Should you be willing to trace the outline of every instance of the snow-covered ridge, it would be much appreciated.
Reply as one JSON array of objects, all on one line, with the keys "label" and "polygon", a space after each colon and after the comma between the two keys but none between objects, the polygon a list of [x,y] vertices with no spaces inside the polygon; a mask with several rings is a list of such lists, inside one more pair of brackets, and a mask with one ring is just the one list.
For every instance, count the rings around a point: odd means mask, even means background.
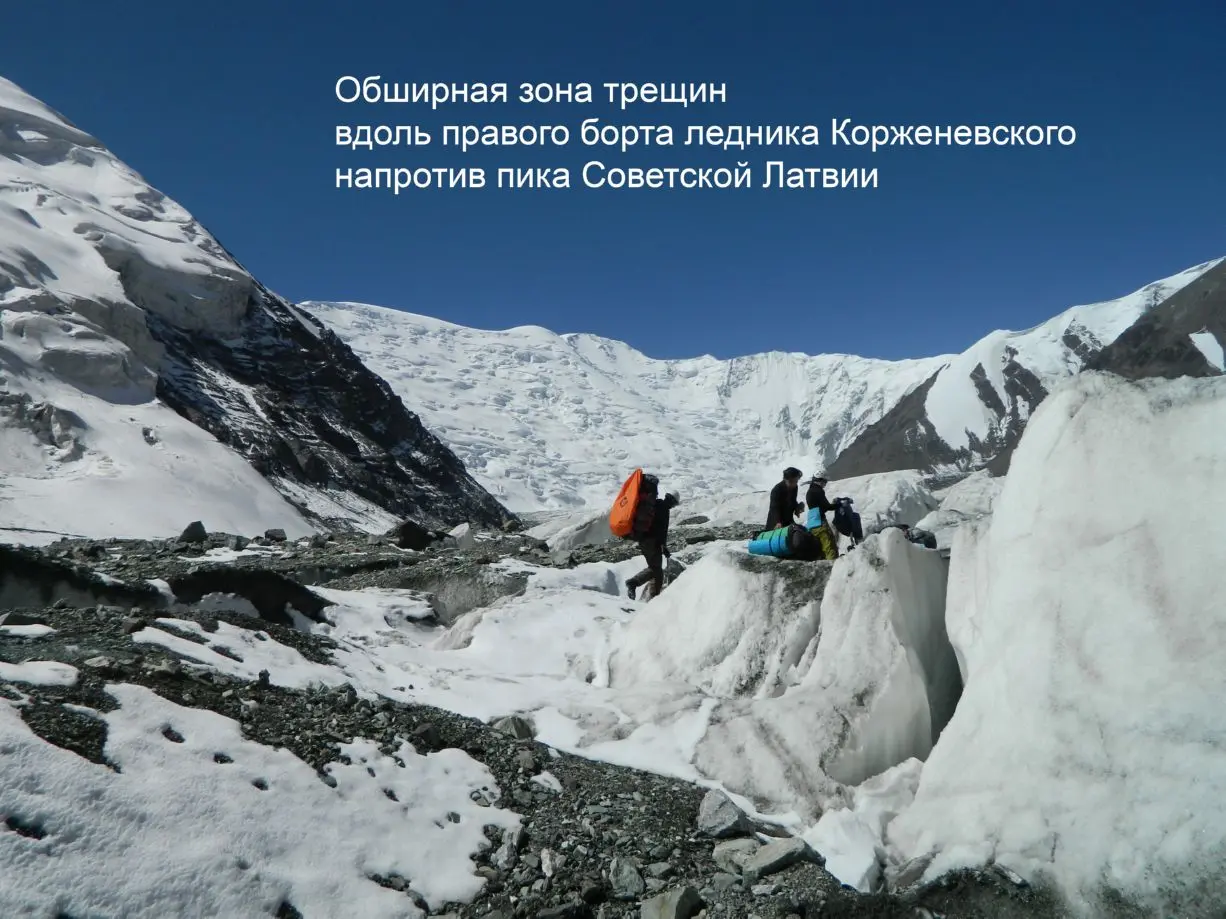
[{"label": "snow-covered ridge", "polygon": [[651,359],[623,343],[585,334],[558,335],[535,326],[493,332],[471,329],[432,318],[364,304],[307,302],[300,304],[338,333],[456,450],[475,477],[513,510],[567,509],[606,503],[633,466],[644,465],[657,471],[687,494],[715,495],[750,492],[774,481],[785,458],[813,466],[817,456],[833,456],[906,392],[938,369],[941,359],[895,363],[839,355],[817,356],[779,352],[724,361],[706,357],[677,361]]},{"label": "snow-covered ridge", "polygon": [[[8,81],[0,77],[0,304],[6,307],[43,291],[64,302],[95,303],[94,311],[131,311],[129,290],[139,288],[146,306],[181,328],[227,330],[242,316],[253,281],[183,207],[152,187],[97,140]],[[145,345],[135,316],[121,330]]]},{"label": "snow-covered ridge", "polygon": [[[851,448],[851,456],[873,436],[872,428],[926,382],[932,383],[918,409],[925,429],[943,443],[929,459],[933,463],[1011,426],[1020,428],[1046,390],[1075,372],[1147,310],[1218,263],[1208,262],[1153,283],[1123,298],[1071,308],[1039,326],[1020,332],[993,332],[962,354],[895,362],[850,356],[774,352],[723,360],[708,356],[682,360],[654,360],[623,343],[587,334],[557,334],[533,325],[498,331],[472,329],[427,316],[359,303],[307,301],[301,305],[338,334],[457,451],[477,479],[516,512],[603,507],[634,465],[652,468],[687,495],[718,497],[770,488],[784,465],[795,464],[807,473],[830,465]],[[907,462],[883,462],[869,445],[860,459],[836,470],[840,478],[914,466]]]},{"label": "snow-covered ridge", "polygon": [[428,524],[498,523],[506,512],[467,475],[459,461],[341,341],[261,285],[180,205],[152,187],[99,141],[7,80],[0,78],[0,473],[0,518],[23,539],[59,535],[173,536],[192,520],[204,517],[213,528],[252,534],[277,526],[297,535],[322,522],[382,530],[401,517],[413,516]]},{"label": "snow-covered ridge", "polygon": [[1216,266],[1222,258],[1201,264],[1152,283],[1119,299],[1074,307],[1030,329],[1018,332],[993,332],[951,361],[930,389],[925,404],[928,418],[943,441],[955,449],[969,447],[973,438],[983,442],[1001,418],[982,399],[976,398],[975,388],[967,385],[978,366],[983,368],[983,378],[1007,410],[1020,412],[1023,420],[1032,407],[1012,393],[1007,368],[1014,359],[1047,386],[1080,370],[1087,356],[1112,342],[1142,315]]}]

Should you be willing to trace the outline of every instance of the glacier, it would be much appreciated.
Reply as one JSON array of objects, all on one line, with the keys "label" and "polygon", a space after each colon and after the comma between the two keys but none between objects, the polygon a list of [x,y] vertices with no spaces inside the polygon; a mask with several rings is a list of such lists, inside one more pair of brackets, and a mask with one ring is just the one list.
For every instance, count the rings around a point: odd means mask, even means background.
[{"label": "glacier", "polygon": [[[1225,260],[1217,259],[1181,271],[1118,299],[1072,307],[1031,330],[993,332],[962,353],[898,362],[844,355],[773,352],[721,360],[708,356],[681,360],[655,360],[621,342],[583,333],[558,334],[535,326],[496,330],[472,329],[428,316],[363,303],[306,301],[299,305],[347,342],[454,449],[477,480],[514,511],[567,513],[605,507],[629,472],[638,465],[658,473],[689,497],[724,498],[770,488],[789,464],[808,474],[826,469],[837,479],[929,466],[931,472],[965,454],[986,461],[1012,445],[1033,410],[1051,387],[1073,374],[1155,304],[1192,284]],[[901,430],[883,438],[878,425],[897,416]]]},{"label": "glacier", "polygon": [[927,761],[912,804],[888,825],[888,842],[899,858],[930,858],[928,877],[962,865],[998,861],[1031,880],[1053,879],[1082,909],[1100,913],[1120,897],[1145,914],[1218,915],[1225,894],[1218,871],[1226,845],[1220,803],[1226,794],[1226,711],[1219,702],[1226,687],[1226,623],[1216,551],[1226,537],[1226,378],[1129,381],[1091,372],[1057,390],[1031,420],[992,513],[958,530],[953,539],[947,621],[966,686],[957,710]]}]

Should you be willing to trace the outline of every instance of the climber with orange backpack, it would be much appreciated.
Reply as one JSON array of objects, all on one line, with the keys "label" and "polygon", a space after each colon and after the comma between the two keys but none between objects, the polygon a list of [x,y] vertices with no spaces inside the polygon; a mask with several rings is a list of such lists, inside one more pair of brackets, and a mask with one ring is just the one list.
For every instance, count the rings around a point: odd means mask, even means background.
[{"label": "climber with orange backpack", "polygon": [[641,468],[635,470],[625,482],[614,502],[609,518],[610,530],[618,538],[635,540],[647,563],[646,568],[625,582],[629,599],[635,599],[637,588],[651,580],[651,597],[659,595],[664,585],[664,560],[672,557],[667,544],[671,510],[679,504],[678,492],[670,492],[663,499],[657,498],[659,481],[656,476],[644,473]]}]

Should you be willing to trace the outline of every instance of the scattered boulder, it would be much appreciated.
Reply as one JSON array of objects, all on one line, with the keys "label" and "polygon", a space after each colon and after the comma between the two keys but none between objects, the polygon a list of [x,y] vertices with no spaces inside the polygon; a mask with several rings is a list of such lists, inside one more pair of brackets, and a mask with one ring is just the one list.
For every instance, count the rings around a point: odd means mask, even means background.
[{"label": "scattered boulder", "polygon": [[448,543],[455,548],[462,550],[470,549],[475,547],[476,543],[475,535],[471,527],[468,523],[463,523],[451,530],[448,534]]},{"label": "scattered boulder", "polygon": [[519,740],[532,740],[535,736],[535,729],[529,721],[521,716],[512,715],[500,719],[493,724],[495,730]]},{"label": "scattered boulder", "polygon": [[710,517],[703,515],[694,515],[678,521],[677,526],[694,526],[704,524],[710,522]]},{"label": "scattered boulder", "polygon": [[384,535],[394,543],[398,548],[419,551],[423,551],[436,541],[436,537],[434,533],[411,519],[406,519],[392,528]]},{"label": "scattered boulder", "polygon": [[750,837],[726,840],[717,844],[714,848],[712,855],[713,861],[721,870],[730,874],[737,875],[743,871],[745,863],[761,848],[761,844],[754,838]]},{"label": "scattered boulder", "polygon": [[624,857],[615,857],[612,861],[609,871],[609,879],[613,897],[622,900],[633,900],[642,895],[646,890],[646,885],[635,865]]},{"label": "scattered boulder", "polygon": [[692,919],[705,905],[697,890],[689,885],[660,894],[642,903],[640,913],[640,919]]},{"label": "scattered boulder", "polygon": [[755,823],[723,792],[713,788],[702,800],[697,818],[698,832],[702,835],[714,838],[724,838],[747,834],[754,831]]},{"label": "scattered boulder", "polygon": [[789,839],[774,841],[763,846],[743,863],[743,874],[747,881],[753,883],[764,877],[777,873],[801,861],[812,861],[820,866],[825,864],[825,859],[808,845],[803,839],[793,837]]},{"label": "scattered boulder", "polygon": [[179,543],[196,544],[207,542],[208,534],[207,530],[202,522],[197,520],[189,524],[183,531],[179,537]]},{"label": "scattered boulder", "polygon": [[264,531],[264,537],[267,541],[277,543],[283,543],[287,541],[287,535],[284,529],[278,528],[272,528]]},{"label": "scattered boulder", "polygon": [[494,866],[502,870],[510,870],[516,866],[519,854],[526,840],[523,828],[518,826],[505,829],[502,836],[501,844],[492,859]]}]

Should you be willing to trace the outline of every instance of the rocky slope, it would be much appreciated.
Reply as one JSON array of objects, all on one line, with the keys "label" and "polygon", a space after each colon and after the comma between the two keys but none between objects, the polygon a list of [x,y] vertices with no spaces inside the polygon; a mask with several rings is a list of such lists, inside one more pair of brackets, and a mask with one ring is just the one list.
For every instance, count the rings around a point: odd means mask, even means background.
[{"label": "rocky slope", "polygon": [[[1162,349],[1176,349],[1181,367],[1205,368],[1190,334],[1221,326],[1226,319],[1222,298],[1206,298],[1206,291],[1219,289],[1226,262],[1220,259],[1198,265],[1172,277],[1158,281],[1116,301],[1075,308],[1030,331],[1010,336],[996,332],[932,375],[859,436],[829,467],[833,476],[918,468],[960,473],[977,467],[1003,475],[1028,419],[1058,381],[1087,369],[1109,369],[1129,377],[1160,375],[1171,365],[1158,366],[1151,358]],[[972,413],[949,411],[951,391],[973,387],[978,404]],[[1161,319],[1169,340],[1160,345],[1150,339],[1157,317],[1177,315],[1181,318],[1173,325]]]},{"label": "rocky slope", "polygon": [[[44,551],[6,548],[0,558],[0,705],[14,705],[28,728],[47,742],[103,766],[108,764],[107,728],[94,714],[116,707],[107,689],[118,684],[145,686],[180,710],[211,710],[238,724],[245,740],[290,751],[331,786],[330,765],[344,759],[342,745],[367,737],[392,756],[403,737],[420,753],[459,749],[488,766],[497,782],[484,806],[508,808],[525,818],[518,831],[487,827],[487,844],[471,866],[484,885],[474,901],[426,904],[409,878],[372,874],[369,882],[398,891],[430,915],[541,919],[632,916],[656,919],[775,917],[1061,916],[1046,893],[1018,884],[1006,869],[956,874],[919,888],[908,871],[891,877],[891,891],[869,896],[844,888],[823,869],[823,857],[779,827],[753,822],[723,795],[663,777],[566,755],[533,740],[533,725],[514,716],[486,723],[425,706],[361,696],[348,685],[294,689],[268,682],[266,674],[228,675],[161,645],[141,641],[142,633],[155,627],[200,647],[223,625],[290,647],[309,661],[327,662],[335,649],[332,640],[293,627],[285,604],[326,619],[326,604],[311,605],[309,584],[340,584],[366,577],[388,580],[428,566],[462,582],[493,556],[528,555],[541,564],[574,564],[574,557],[550,558],[541,545],[525,537],[504,537],[476,549],[437,547],[423,554],[407,553],[385,539],[323,536],[289,546],[276,564],[246,555],[240,562],[210,562],[207,552],[242,540],[193,528],[181,541],[62,541]],[[3,668],[26,661],[55,661],[77,668],[81,677],[70,685],[31,685]],[[55,833],[29,814],[9,813],[8,829],[34,842]],[[284,898],[274,912],[278,917],[313,916],[312,904]],[[202,596],[230,591],[232,606],[201,603]],[[185,741],[172,723],[163,731],[167,744]],[[195,631],[167,624],[164,617],[201,626]],[[246,598],[258,612],[238,608],[234,596]],[[723,534],[694,532],[698,541]]]},{"label": "rocky slope", "polygon": [[1218,375],[1224,371],[1223,350],[1226,345],[1226,260],[1144,315],[1087,363],[1087,368],[1109,371],[1130,379],[1189,376],[1197,377]]},{"label": "rocky slope", "polygon": [[[467,472],[459,458],[424,426],[416,414],[335,335],[260,284],[182,207],[152,187],[92,137],[6,80],[0,79],[0,430],[10,487],[4,495],[11,521],[55,529],[37,507],[54,482],[118,476],[157,490],[141,467],[177,438],[192,440],[179,466],[194,464],[236,477],[235,454],[265,477],[264,502],[288,501],[306,520],[322,524],[370,523],[378,530],[400,517],[413,517],[432,527],[469,521],[499,525],[511,517]],[[168,459],[162,479],[171,503],[191,492]],[[172,419],[149,421],[160,403],[203,430],[193,439]]]}]

